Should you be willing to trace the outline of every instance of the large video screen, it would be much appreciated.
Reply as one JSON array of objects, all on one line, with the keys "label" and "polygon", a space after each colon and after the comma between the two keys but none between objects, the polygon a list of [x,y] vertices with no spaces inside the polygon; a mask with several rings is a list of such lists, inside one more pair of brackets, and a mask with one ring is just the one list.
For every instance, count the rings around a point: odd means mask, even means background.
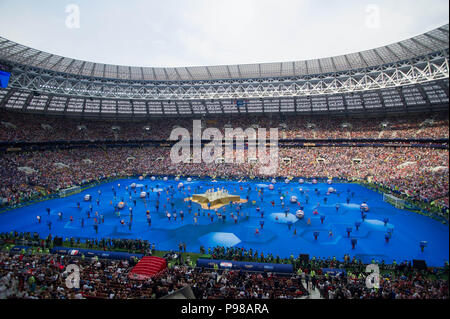
[{"label": "large video screen", "polygon": [[6,88],[8,85],[11,73],[0,70],[0,87],[2,88]]}]

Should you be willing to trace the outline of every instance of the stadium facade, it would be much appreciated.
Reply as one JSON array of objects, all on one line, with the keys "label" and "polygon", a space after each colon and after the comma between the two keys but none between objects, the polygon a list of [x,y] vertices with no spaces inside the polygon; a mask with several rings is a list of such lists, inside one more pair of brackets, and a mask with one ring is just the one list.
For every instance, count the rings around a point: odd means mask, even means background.
[{"label": "stadium facade", "polygon": [[8,88],[0,89],[0,109],[22,112],[60,115],[72,117],[116,119],[141,119],[157,117],[195,117],[229,115],[276,114],[293,114],[304,115],[327,114],[342,115],[391,114],[447,110],[449,98],[449,25],[447,24],[433,30],[406,40],[369,50],[339,56],[302,61],[255,64],[164,68],[123,66],[89,62],[63,57],[33,49],[0,37],[0,64],[9,69],[11,75]]}]

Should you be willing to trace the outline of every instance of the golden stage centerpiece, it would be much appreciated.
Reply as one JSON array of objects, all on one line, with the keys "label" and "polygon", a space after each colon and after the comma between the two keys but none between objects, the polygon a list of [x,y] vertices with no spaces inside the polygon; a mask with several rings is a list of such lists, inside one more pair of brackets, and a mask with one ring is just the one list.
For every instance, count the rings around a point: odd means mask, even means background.
[{"label": "golden stage centerpiece", "polygon": [[[239,195],[235,195],[229,194],[227,190],[222,188],[216,190],[212,189],[208,189],[205,193],[201,194],[193,194],[192,198],[187,198],[185,201],[190,200],[201,205],[203,209],[214,209],[219,208],[230,203],[230,201],[236,203],[244,203],[248,200],[241,199]],[[207,206],[210,202],[210,207]]]}]

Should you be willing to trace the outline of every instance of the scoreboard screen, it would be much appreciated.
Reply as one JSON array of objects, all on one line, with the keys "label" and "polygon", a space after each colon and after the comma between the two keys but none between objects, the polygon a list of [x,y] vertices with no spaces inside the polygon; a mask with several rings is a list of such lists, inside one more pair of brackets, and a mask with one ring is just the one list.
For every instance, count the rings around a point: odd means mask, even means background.
[{"label": "scoreboard screen", "polygon": [[11,73],[0,70],[0,87],[2,88],[6,88],[8,85]]}]

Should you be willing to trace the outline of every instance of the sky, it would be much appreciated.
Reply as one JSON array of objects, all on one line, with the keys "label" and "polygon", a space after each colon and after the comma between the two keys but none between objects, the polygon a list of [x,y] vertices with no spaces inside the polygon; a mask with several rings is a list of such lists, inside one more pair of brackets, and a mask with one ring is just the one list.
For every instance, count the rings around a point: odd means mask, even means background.
[{"label": "sky", "polygon": [[137,66],[169,67],[236,64],[293,61],[333,56],[375,48],[418,35],[449,23],[449,5],[447,0],[231,0],[31,0],[0,0],[0,35],[12,41],[44,51],[72,58],[101,63]]}]

